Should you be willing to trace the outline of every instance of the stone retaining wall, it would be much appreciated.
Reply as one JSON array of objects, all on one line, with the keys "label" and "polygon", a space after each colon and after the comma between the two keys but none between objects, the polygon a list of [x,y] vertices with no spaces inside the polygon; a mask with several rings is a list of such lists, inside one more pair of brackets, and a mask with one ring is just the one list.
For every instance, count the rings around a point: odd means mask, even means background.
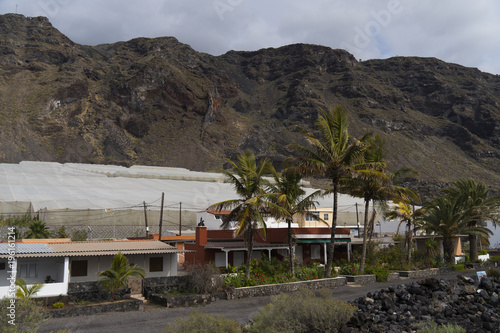
[{"label": "stone retaining wall", "polygon": [[400,278],[404,279],[406,278],[410,279],[419,278],[423,278],[435,276],[445,272],[449,272],[453,271],[453,268],[449,267],[444,267],[442,268],[433,268],[426,270],[407,271],[403,271],[399,272],[399,274]]},{"label": "stone retaining wall", "polygon": [[186,285],[187,281],[187,276],[170,276],[168,277],[146,278],[144,281],[144,293],[143,291],[145,297],[149,298],[149,295],[155,294],[159,294],[159,295],[167,293],[173,290],[179,290]]},{"label": "stone retaining wall", "polygon": [[57,309],[52,309],[48,311],[48,317],[56,318],[69,317],[92,315],[107,312],[113,312],[118,311],[122,312],[131,311],[143,311],[143,301],[134,299],[129,299],[131,300],[127,300],[91,305],[79,306]]},{"label": "stone retaining wall", "polygon": [[397,273],[389,273],[387,279],[388,282],[400,280],[400,274],[396,272]]},{"label": "stone retaining wall", "polygon": [[170,297],[157,294],[150,294],[148,299],[152,302],[166,307],[190,307],[192,306],[210,304],[216,300],[216,295],[206,294],[189,295],[179,296],[174,296]]},{"label": "stone retaining wall", "polygon": [[[80,301],[84,300],[90,302],[100,302],[108,300],[110,298],[110,294],[106,291],[102,290],[97,281],[90,281],[86,282],[72,282],[68,284],[68,297],[69,301],[74,302]],[[126,297],[130,295],[130,289],[129,288],[120,290],[116,291],[116,296],[122,298]]]},{"label": "stone retaining wall", "polygon": [[348,282],[354,283],[361,284],[361,285],[373,282],[376,282],[376,275],[355,275],[353,276],[345,276]]},{"label": "stone retaining wall", "polygon": [[335,277],[337,278],[332,278],[295,282],[280,284],[264,285],[248,287],[236,288],[227,294],[227,298],[230,299],[261,296],[268,296],[297,291],[303,289],[320,289],[325,288],[329,289],[345,285],[346,281],[346,277]]}]

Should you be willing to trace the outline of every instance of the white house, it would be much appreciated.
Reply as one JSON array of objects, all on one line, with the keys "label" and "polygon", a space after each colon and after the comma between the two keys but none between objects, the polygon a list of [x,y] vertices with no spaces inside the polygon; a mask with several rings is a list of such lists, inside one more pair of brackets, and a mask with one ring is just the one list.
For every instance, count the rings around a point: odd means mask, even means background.
[{"label": "white house", "polygon": [[[9,294],[9,288],[16,277],[24,278],[28,285],[37,282],[45,284],[41,290],[37,293],[37,297],[45,297],[67,295],[69,283],[79,282],[98,281],[97,272],[110,269],[113,256],[120,252],[126,256],[131,264],[135,264],[143,268],[146,273],[146,278],[177,276],[177,253],[186,252],[172,246],[156,240],[122,241],[97,241],[75,242],[68,241],[58,242],[53,242],[49,239],[39,243],[24,242],[8,243],[0,243],[0,298],[12,296],[12,290]],[[16,259],[17,267],[10,267],[11,259]]]}]

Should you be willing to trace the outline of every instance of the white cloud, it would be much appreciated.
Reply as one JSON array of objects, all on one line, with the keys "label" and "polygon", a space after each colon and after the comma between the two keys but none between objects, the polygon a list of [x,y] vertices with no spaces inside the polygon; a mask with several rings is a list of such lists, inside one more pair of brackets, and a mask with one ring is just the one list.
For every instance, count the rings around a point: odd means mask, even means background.
[{"label": "white cloud", "polygon": [[361,59],[388,57],[397,55],[434,57],[491,72],[500,74],[500,64],[496,59],[500,51],[500,3],[495,0],[470,1],[466,0],[443,0],[439,1],[423,0],[392,0],[380,1],[358,0],[345,1],[337,0],[276,0],[272,1],[254,0],[159,0],[132,1],[128,0],[36,0],[3,0],[0,4],[0,13],[13,12],[18,4],[18,12],[28,16],[43,14],[49,17],[53,25],[77,43],[88,44],[108,43],[140,37],[173,36],[197,50],[217,55],[232,49],[241,50],[254,50],[267,47],[275,47],[293,43],[314,43],[336,48],[344,47]]}]

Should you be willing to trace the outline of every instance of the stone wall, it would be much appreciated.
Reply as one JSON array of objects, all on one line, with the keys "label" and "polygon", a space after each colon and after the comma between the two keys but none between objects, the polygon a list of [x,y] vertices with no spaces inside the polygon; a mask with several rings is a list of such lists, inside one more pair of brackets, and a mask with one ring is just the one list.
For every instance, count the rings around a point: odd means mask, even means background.
[{"label": "stone wall", "polygon": [[400,280],[400,274],[398,273],[389,273],[387,279],[388,282]]},{"label": "stone wall", "polygon": [[187,282],[187,276],[172,276],[168,277],[146,278],[144,281],[144,296],[149,299],[149,295],[156,294],[164,294],[169,292],[173,290],[177,290],[182,289],[182,287],[186,286]]},{"label": "stone wall", "polygon": [[422,278],[435,276],[445,272],[450,272],[454,270],[450,267],[445,267],[441,268],[433,268],[426,270],[407,271],[403,271],[399,272],[400,279],[401,278],[407,278],[409,279]]},{"label": "stone wall", "polygon": [[230,299],[261,296],[268,296],[297,291],[303,289],[320,289],[325,288],[329,289],[345,285],[346,281],[346,277],[335,277],[337,278],[332,278],[295,282],[281,284],[265,285],[249,287],[236,288],[227,294],[227,298]]},{"label": "stone wall", "polygon": [[376,282],[376,275],[355,275],[353,276],[345,276],[348,282],[354,283],[361,284],[361,285],[373,282]]},{"label": "stone wall", "polygon": [[[73,302],[82,301],[82,300],[90,302],[100,302],[108,300],[110,298],[110,294],[106,291],[102,290],[97,281],[90,281],[86,282],[73,282],[68,284],[68,297],[69,301]],[[127,288],[116,292],[116,296],[120,298],[126,297],[130,295],[130,289]]]},{"label": "stone wall", "polygon": [[193,306],[210,304],[216,300],[216,295],[206,294],[189,295],[179,296],[175,296],[169,297],[156,294],[150,294],[148,299],[152,302],[166,307],[189,307]]},{"label": "stone wall", "polygon": [[126,300],[99,304],[80,306],[70,307],[58,309],[52,309],[47,312],[49,317],[55,318],[70,317],[92,315],[107,312],[113,312],[118,311],[122,312],[131,311],[143,311],[143,301],[134,299],[130,299]]}]

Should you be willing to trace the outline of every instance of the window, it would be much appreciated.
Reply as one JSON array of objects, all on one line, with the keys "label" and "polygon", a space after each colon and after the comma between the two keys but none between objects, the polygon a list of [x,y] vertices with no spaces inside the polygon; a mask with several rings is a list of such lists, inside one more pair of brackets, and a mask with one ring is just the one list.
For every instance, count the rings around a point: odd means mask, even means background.
[{"label": "window", "polygon": [[18,276],[22,277],[23,278],[34,278],[38,277],[37,272],[37,264],[35,263],[24,263],[18,265],[19,269],[18,270]]},{"label": "window", "polygon": [[5,262],[1,262],[0,265],[0,270],[5,270],[6,266]]},{"label": "window", "polygon": [[87,260],[75,260],[71,262],[71,277],[74,277],[87,276],[88,262]]},{"label": "window", "polygon": [[311,248],[311,259],[321,259],[321,249],[320,245],[312,245]]},{"label": "window", "polygon": [[328,221],[329,219],[329,214],[328,213],[324,213],[324,215],[323,220]]},{"label": "window", "polygon": [[152,257],[150,258],[149,267],[149,271],[152,272],[162,272],[163,270],[163,257]]},{"label": "window", "polygon": [[222,253],[224,252],[220,253],[215,253],[215,266],[218,267],[225,267],[226,265],[226,253]]},{"label": "window", "polygon": [[[313,219],[315,218],[309,215],[306,215],[306,221],[316,221],[316,219]],[[319,216],[319,212],[315,211],[312,211],[309,213],[317,216]]]}]

